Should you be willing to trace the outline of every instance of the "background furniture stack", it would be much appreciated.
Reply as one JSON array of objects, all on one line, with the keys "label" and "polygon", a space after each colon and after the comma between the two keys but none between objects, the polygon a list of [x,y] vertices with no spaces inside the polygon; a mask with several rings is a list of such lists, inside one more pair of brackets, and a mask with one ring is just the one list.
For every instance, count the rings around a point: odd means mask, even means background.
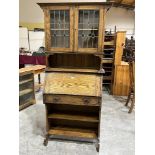
[{"label": "background furniture stack", "polygon": [[44,72],[46,67],[45,65],[35,65],[33,66],[28,66],[20,69],[20,72],[24,73],[22,72],[27,72],[31,71],[33,73],[33,77],[34,75],[38,75],[38,84],[35,83],[35,91],[39,91],[41,87],[43,84],[41,82],[41,75],[40,74]]},{"label": "background furniture stack", "polygon": [[126,102],[125,106],[129,106],[128,105],[131,99],[131,105],[128,113],[131,113],[135,105],[135,65],[134,61],[130,61],[132,62],[129,62],[129,73],[130,77],[129,75],[130,79],[130,86],[128,94],[127,102]]},{"label": "background furniture stack", "polygon": [[123,49],[125,46],[125,42],[126,32],[121,31],[123,32],[118,32],[117,37],[119,39],[116,39],[116,50],[115,54],[114,69],[114,76],[113,89],[113,93],[111,94],[115,95],[122,96],[127,96],[129,91],[130,82],[129,75],[129,64],[127,62],[123,61],[122,62]]},{"label": "background furniture stack", "polygon": [[113,65],[115,53],[115,48],[116,42],[115,44],[116,37],[116,33],[107,32],[106,30],[105,34],[104,43],[103,59],[102,64],[103,62],[103,67],[105,71],[105,73],[103,75],[103,87],[107,89],[109,93],[111,93],[111,89],[113,80]]},{"label": "background furniture stack", "polygon": [[99,149],[100,117],[102,98],[102,75],[103,71],[102,67],[104,31],[104,9],[102,3],[95,5],[91,3],[62,3],[39,3],[44,12],[45,22],[45,42],[47,58],[46,59],[46,69],[45,84],[43,98],[46,109],[47,134],[44,143],[46,146],[50,137],[73,140],[88,142],[95,142],[97,150]]},{"label": "background furniture stack", "polygon": [[126,40],[126,44],[123,55],[124,56],[123,59],[128,62],[129,66],[129,71],[130,85],[128,95],[127,101],[125,105],[126,106],[128,106],[130,99],[131,101],[131,105],[129,111],[129,113],[131,113],[134,107],[135,103],[135,41],[133,37],[131,37],[131,40],[127,39]]},{"label": "background furniture stack", "polygon": [[[120,82],[117,80],[115,79],[119,79],[122,78],[122,74],[120,73],[120,69],[118,65],[124,66],[129,64],[123,62],[121,63],[123,51],[123,49],[125,42],[125,32],[123,31],[119,31],[111,33],[111,32],[106,31],[105,34],[104,43],[104,47],[102,64],[105,71],[105,72],[103,75],[103,87],[107,89],[110,94],[118,95],[120,95],[116,93],[116,88],[117,86]],[[125,81],[129,79],[127,79],[125,78],[123,82],[123,83],[127,84],[125,83],[129,83]],[[126,90],[123,90],[124,95],[125,94],[127,93]],[[126,76],[129,76],[127,75],[129,74],[125,73]],[[123,73],[126,71],[125,69]]]},{"label": "background furniture stack", "polygon": [[32,71],[25,71],[19,70],[19,110],[21,110],[31,105],[36,103],[35,100],[34,84],[34,76]]}]

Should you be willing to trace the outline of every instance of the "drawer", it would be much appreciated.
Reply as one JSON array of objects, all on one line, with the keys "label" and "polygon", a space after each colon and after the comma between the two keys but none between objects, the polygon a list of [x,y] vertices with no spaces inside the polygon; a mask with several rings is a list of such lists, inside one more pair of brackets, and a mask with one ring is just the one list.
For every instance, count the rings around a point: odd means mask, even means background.
[{"label": "drawer", "polygon": [[100,106],[101,104],[101,97],[97,97],[83,96],[66,95],[58,95],[44,94],[44,103],[52,103],[65,104],[80,105]]}]

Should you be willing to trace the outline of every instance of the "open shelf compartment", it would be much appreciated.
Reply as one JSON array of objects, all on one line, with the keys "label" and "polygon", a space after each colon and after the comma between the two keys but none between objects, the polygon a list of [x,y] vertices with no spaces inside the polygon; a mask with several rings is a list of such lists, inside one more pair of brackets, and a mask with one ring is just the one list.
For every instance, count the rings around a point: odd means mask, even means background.
[{"label": "open shelf compartment", "polygon": [[48,134],[52,135],[65,136],[81,138],[92,138],[96,139],[98,137],[99,117],[99,108],[101,107],[88,106],[72,105],[68,105],[48,104],[44,104],[46,105],[47,119],[49,128],[48,133]]},{"label": "open shelf compartment", "polygon": [[97,131],[92,130],[88,129],[75,128],[71,128],[59,126],[55,127],[50,128],[50,130],[48,132],[49,135],[56,136],[58,137],[59,135],[60,138],[65,137],[66,140],[67,138],[71,140],[77,139],[81,140],[81,138],[86,141],[86,139],[97,139],[98,135],[97,137]]},{"label": "open shelf compartment", "polygon": [[64,72],[89,72],[96,73],[100,71],[102,67],[102,56],[97,56],[93,54],[86,54],[68,53],[53,53],[55,54],[51,54],[47,55],[46,65],[47,65],[46,71],[49,72],[53,71]]}]

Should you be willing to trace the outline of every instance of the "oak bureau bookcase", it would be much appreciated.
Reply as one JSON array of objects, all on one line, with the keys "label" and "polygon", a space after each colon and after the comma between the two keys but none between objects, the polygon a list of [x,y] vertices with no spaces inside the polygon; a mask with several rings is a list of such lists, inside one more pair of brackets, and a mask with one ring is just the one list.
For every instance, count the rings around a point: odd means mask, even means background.
[{"label": "oak bureau bookcase", "polygon": [[45,33],[46,63],[46,70],[44,90],[43,95],[43,99],[46,109],[46,124],[47,134],[43,145],[47,145],[49,138],[57,138],[61,139],[82,141],[89,142],[95,142],[97,150],[99,150],[100,118],[100,114],[102,102],[102,72],[103,74],[102,64],[104,41],[104,8],[102,3],[95,4],[91,3],[37,3],[42,8],[44,13]]}]

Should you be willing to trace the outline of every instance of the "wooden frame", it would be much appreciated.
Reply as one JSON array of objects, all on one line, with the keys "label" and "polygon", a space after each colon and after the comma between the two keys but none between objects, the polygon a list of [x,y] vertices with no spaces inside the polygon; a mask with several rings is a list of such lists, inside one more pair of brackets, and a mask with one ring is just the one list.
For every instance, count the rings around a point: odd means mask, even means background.
[{"label": "wooden frame", "polygon": [[[43,6],[44,14],[45,26],[44,24],[45,30],[45,40],[46,51],[51,52],[75,52],[92,53],[100,53],[103,51],[104,43],[104,11],[104,7],[100,5],[93,5],[95,6],[89,5],[69,5],[61,6],[55,5],[57,6]],[[99,10],[99,22],[98,35],[99,33],[98,40],[98,47],[96,48],[78,48],[78,11],[81,10]],[[50,16],[49,11],[52,10],[70,10],[70,47],[68,48],[57,48],[51,47],[50,22]]]},{"label": "wooden frame", "polygon": [[[46,51],[53,52],[69,52],[73,51],[73,7],[67,6],[47,6],[49,7],[45,7],[43,8],[44,12],[44,14],[45,26],[44,24],[45,30],[45,38],[46,42],[45,40]],[[70,14],[70,22],[69,20],[70,26],[70,36],[69,41],[70,39],[69,43],[70,47],[68,48],[57,48],[51,47],[51,37],[50,33],[51,35],[50,28],[50,16],[49,11],[51,11],[52,10],[69,10]]]},{"label": "wooden frame", "polygon": [[[76,6],[75,9],[75,16],[74,20],[75,26],[74,25],[75,32],[74,41],[75,39],[74,46],[75,44],[74,49],[74,51],[82,52],[91,53],[98,52],[102,52],[103,48],[103,44],[104,40],[103,41],[104,35],[104,8],[101,6],[96,5],[94,6],[86,5],[82,5],[80,6]],[[96,48],[78,48],[78,18],[79,20],[78,11],[81,10],[91,10],[89,9],[94,10],[99,10],[99,32],[97,32],[101,35],[98,36],[98,47]]]}]

